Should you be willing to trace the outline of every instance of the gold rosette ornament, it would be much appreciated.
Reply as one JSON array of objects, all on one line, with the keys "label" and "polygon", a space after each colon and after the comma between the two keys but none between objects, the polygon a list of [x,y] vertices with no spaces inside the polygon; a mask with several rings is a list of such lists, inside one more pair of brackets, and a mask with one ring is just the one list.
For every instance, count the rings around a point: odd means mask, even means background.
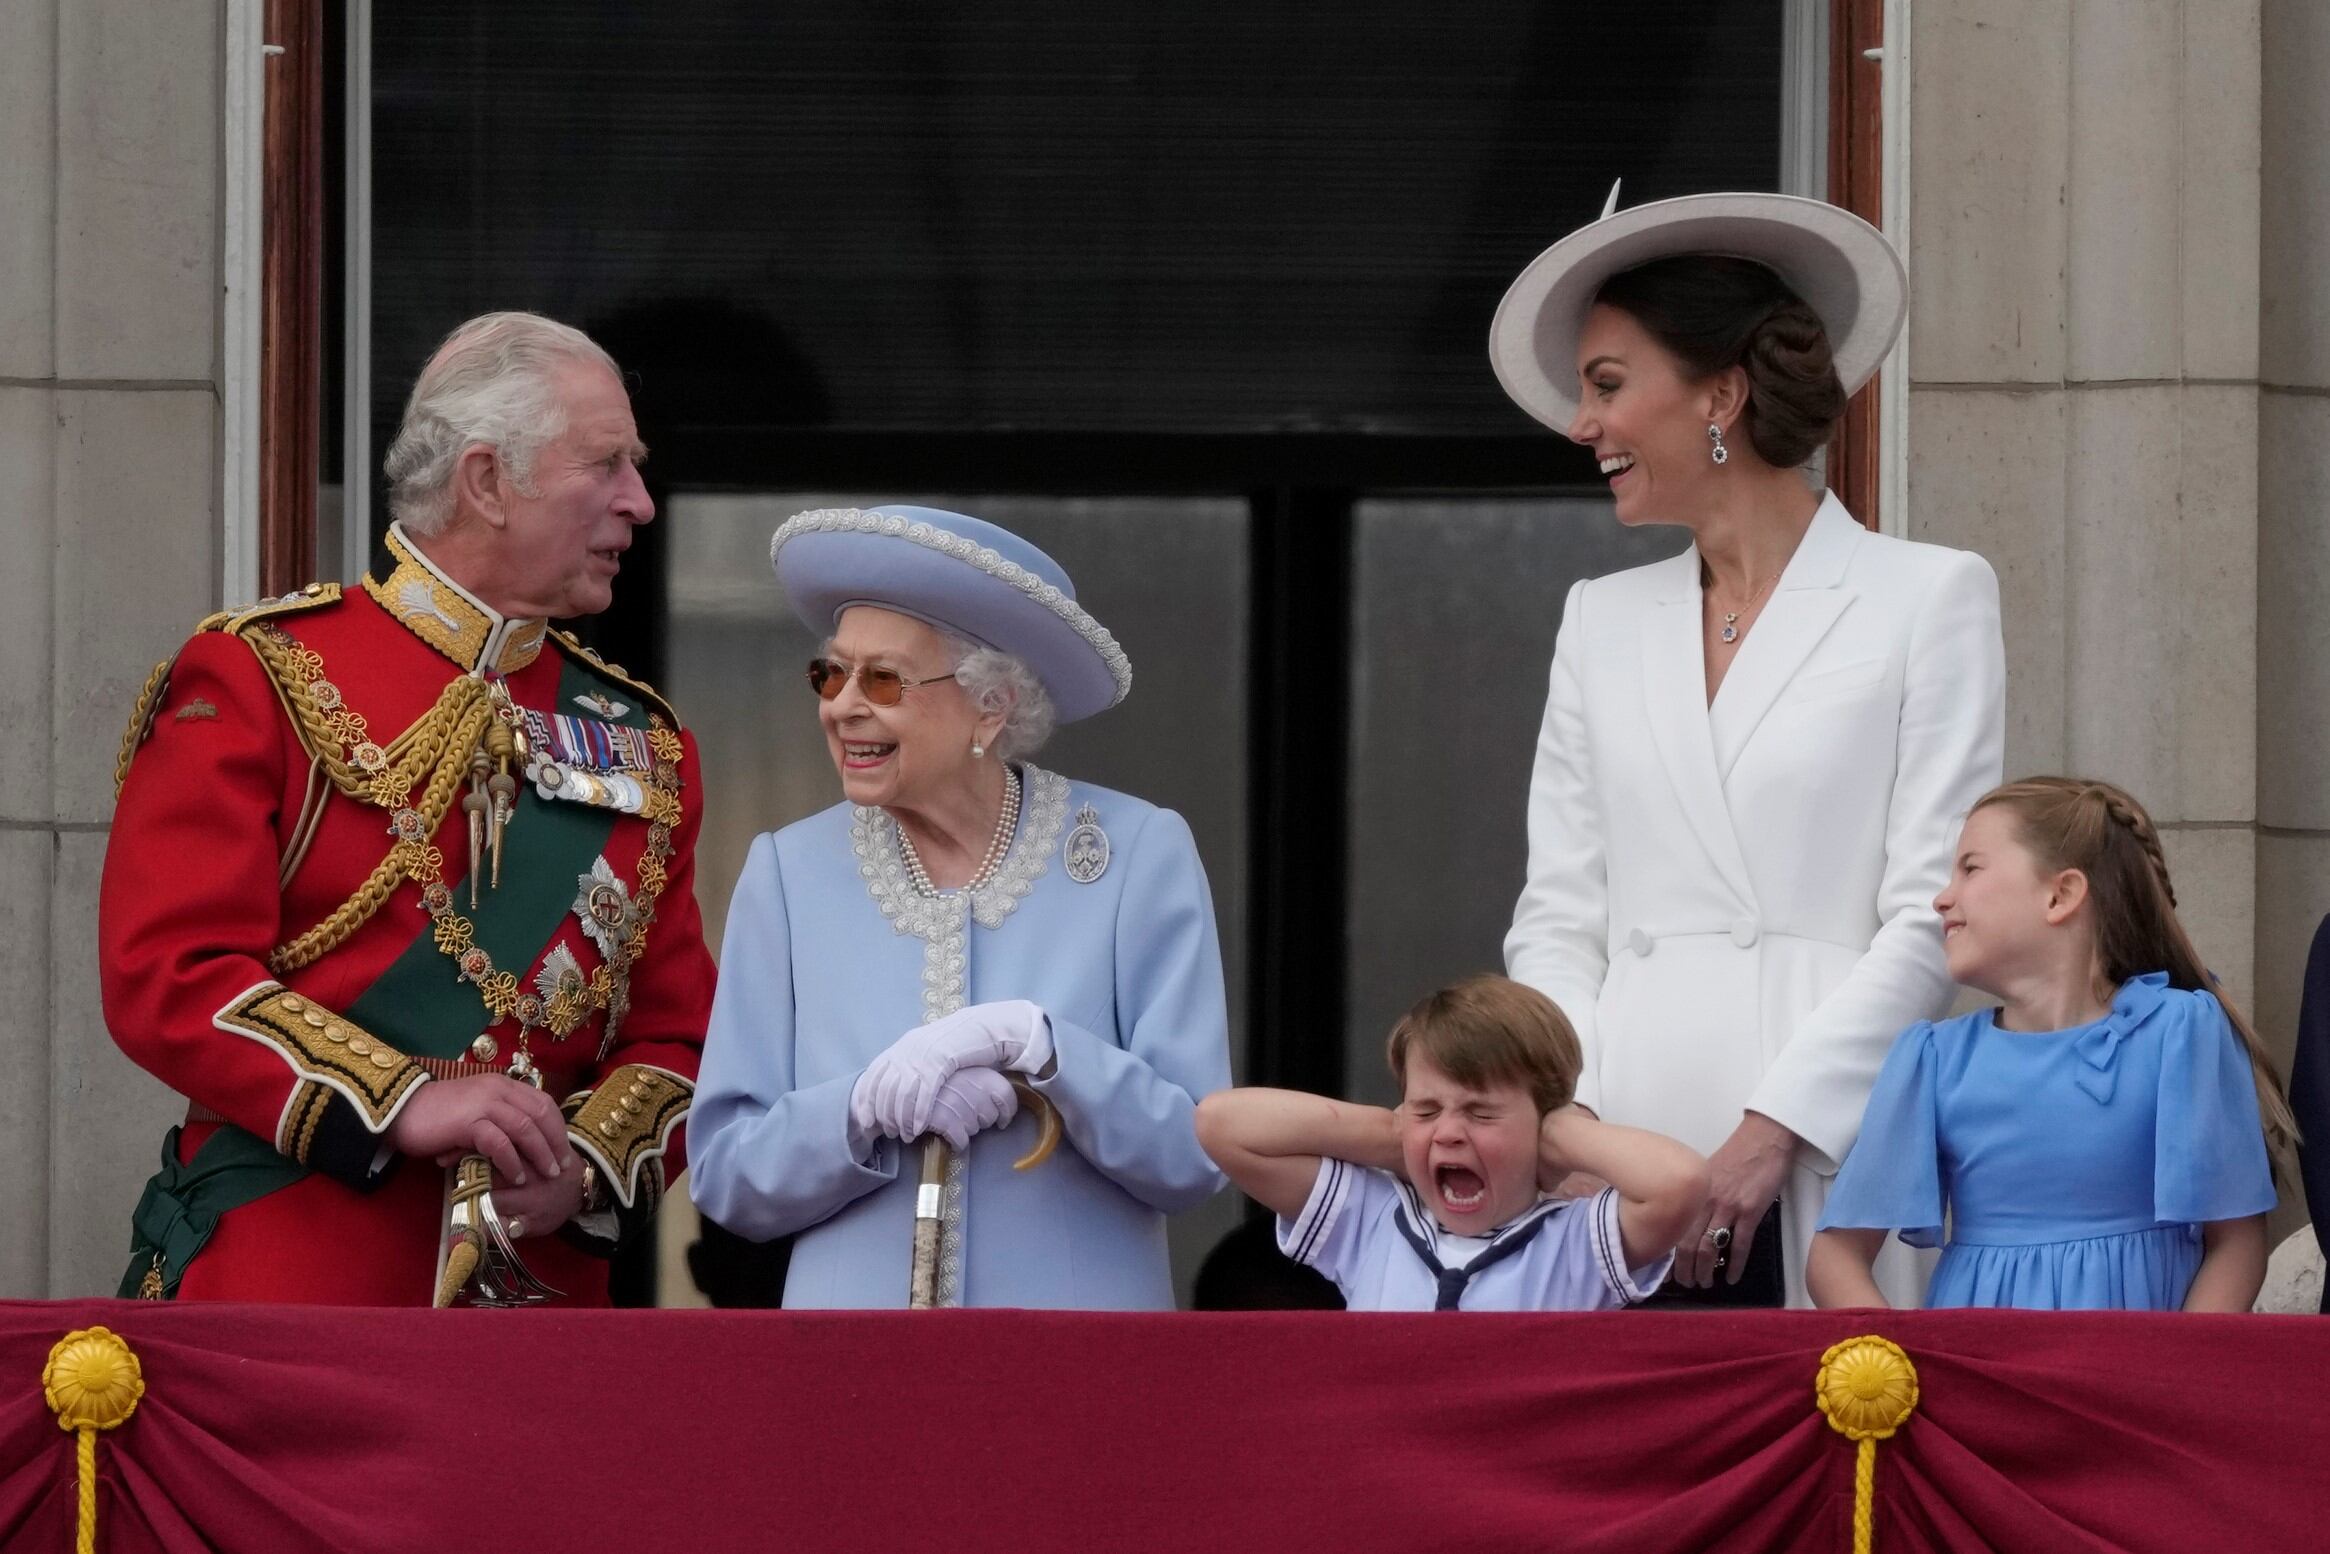
[{"label": "gold rosette ornament", "polygon": [[72,1331],[53,1346],[42,1374],[44,1396],[63,1430],[77,1435],[78,1493],[77,1551],[81,1554],[94,1554],[96,1543],[96,1439],[99,1432],[118,1427],[132,1416],[145,1390],[140,1363],[126,1342],[103,1326]]},{"label": "gold rosette ornament", "polygon": [[1902,1349],[1882,1336],[1866,1335],[1842,1341],[1825,1350],[1816,1382],[1816,1404],[1832,1429],[1857,1443],[1852,1554],[1871,1554],[1873,1547],[1873,1501],[1877,1443],[1893,1436],[1911,1417],[1918,1403],[1919,1391],[1915,1367]]}]

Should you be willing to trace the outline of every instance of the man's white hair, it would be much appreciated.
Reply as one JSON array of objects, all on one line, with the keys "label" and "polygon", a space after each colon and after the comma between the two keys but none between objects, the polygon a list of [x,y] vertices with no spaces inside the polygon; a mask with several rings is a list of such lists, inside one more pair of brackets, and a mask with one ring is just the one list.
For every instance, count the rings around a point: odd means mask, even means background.
[{"label": "man's white hair", "polygon": [[439,532],[453,515],[453,475],[465,450],[480,444],[492,447],[518,488],[531,493],[532,463],[541,448],[565,432],[566,413],[552,383],[557,367],[577,361],[600,365],[619,378],[621,373],[608,353],[579,330],[530,312],[502,311],[477,316],[452,330],[418,378],[384,463],[392,515],[409,532],[422,537]]}]

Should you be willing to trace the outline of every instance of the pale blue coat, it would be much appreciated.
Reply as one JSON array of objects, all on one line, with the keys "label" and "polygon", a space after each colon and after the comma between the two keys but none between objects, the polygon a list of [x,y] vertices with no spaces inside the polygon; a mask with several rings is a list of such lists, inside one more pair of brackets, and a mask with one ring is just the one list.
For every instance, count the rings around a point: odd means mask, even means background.
[{"label": "pale blue coat", "polygon": [[[1028,768],[1021,831],[994,883],[978,892],[961,968],[926,952],[926,938],[895,924],[938,911],[906,886],[889,817],[843,804],[754,841],[729,910],[719,984],[690,1129],[692,1197],[706,1216],[754,1240],[797,1234],[783,1302],[790,1308],[897,1308],[907,1302],[919,1149],[879,1138],[862,1159],[849,1142],[849,1096],[866,1063],[928,1017],[957,974],[963,1003],[1027,998],[1049,1014],[1057,1071],[1034,1084],[1060,1112],[1065,1138],[1051,1160],[1023,1174],[1011,1168],[1036,1137],[1030,1117],[973,1138],[968,1153],[962,1228],[962,1304],[1087,1309],[1171,1309],[1165,1216],[1199,1204],[1223,1184],[1193,1134],[1195,1101],[1230,1084],[1224,985],[1210,892],[1186,822],[1168,809]],[[1069,877],[1063,852],[1087,804],[1109,843],[1108,865],[1090,884]]]}]

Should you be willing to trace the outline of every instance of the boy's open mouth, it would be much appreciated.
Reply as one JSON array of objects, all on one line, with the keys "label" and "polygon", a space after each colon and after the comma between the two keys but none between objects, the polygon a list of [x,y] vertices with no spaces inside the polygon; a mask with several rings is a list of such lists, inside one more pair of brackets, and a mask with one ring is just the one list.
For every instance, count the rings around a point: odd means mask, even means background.
[{"label": "boy's open mouth", "polygon": [[1476,1172],[1460,1166],[1444,1165],[1435,1170],[1435,1181],[1440,1197],[1450,1209],[1461,1212],[1476,1209],[1485,1201],[1486,1183]]}]

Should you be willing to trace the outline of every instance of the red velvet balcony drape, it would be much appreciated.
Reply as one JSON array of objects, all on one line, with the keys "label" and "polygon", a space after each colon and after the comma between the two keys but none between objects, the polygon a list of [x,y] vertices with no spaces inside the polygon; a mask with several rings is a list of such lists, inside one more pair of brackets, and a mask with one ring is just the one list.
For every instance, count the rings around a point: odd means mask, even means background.
[{"label": "red velvet balcony drape", "polygon": [[2314,1547],[2330,1482],[2330,1323],[2298,1318],[1932,1312],[1495,1316],[641,1313],[447,1312],[0,1302],[0,1549],[72,1548],[74,1450],[43,1402],[39,1375],[50,1346],[69,1329],[103,1323],[137,1350],[147,1391],[134,1419],[101,1440],[100,1547],[107,1550],[473,1549],[1134,1550],[1808,1550],[1848,1548],[1853,1448],[1814,1411],[1813,1382],[1823,1349],[1853,1333],[1881,1332],[1909,1352],[1923,1392],[1915,1418],[1880,1450],[1876,1489],[1878,1550],[2120,1550]]}]

